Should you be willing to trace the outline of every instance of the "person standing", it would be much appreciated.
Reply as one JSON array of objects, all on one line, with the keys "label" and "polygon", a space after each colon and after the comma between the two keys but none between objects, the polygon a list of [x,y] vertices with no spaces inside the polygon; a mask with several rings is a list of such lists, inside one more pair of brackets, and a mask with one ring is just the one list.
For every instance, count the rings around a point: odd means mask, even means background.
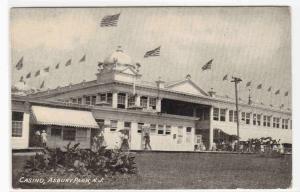
[{"label": "person standing", "polygon": [[144,148],[145,150],[148,149],[148,146],[151,151],[152,149],[152,148],[150,144],[150,136],[148,132],[146,132],[144,137],[145,143],[145,147]]},{"label": "person standing", "polygon": [[45,147],[47,146],[47,134],[45,130],[43,130],[41,134],[42,146]]}]

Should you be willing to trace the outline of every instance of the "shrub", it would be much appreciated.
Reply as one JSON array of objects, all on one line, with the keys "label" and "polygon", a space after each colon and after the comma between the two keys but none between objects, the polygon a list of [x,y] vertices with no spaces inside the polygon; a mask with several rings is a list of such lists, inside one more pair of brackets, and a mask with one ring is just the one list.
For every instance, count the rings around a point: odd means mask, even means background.
[{"label": "shrub", "polygon": [[82,174],[93,174],[99,176],[104,176],[113,175],[117,173],[126,174],[136,174],[137,170],[135,160],[135,158],[132,153],[128,152],[123,152],[120,150],[111,150],[104,147],[100,147],[98,151],[95,152],[87,149],[79,149],[79,143],[73,145],[72,147],[70,143],[65,147],[65,151],[63,151],[59,148],[53,149],[49,149],[45,150],[42,154],[36,153],[36,155],[26,162],[25,169],[32,171],[36,171],[43,172],[47,170],[56,171],[63,171],[74,172]]}]

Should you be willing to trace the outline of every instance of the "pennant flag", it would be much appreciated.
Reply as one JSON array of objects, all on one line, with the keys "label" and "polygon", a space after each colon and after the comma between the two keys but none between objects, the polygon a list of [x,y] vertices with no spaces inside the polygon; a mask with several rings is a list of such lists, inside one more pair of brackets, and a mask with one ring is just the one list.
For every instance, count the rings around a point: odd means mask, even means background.
[{"label": "pennant flag", "polygon": [[31,72],[29,72],[26,76],[26,78],[30,78],[31,76]]},{"label": "pennant flag", "polygon": [[247,87],[251,86],[251,81],[250,81],[246,83],[246,87]]},{"label": "pennant flag", "polygon": [[86,59],[86,55],[85,55],[78,61],[80,62],[84,62]]},{"label": "pennant flag", "polygon": [[226,80],[228,80],[228,74],[227,74],[223,77],[223,81]]},{"label": "pennant flag", "polygon": [[283,108],[284,106],[284,104],[282,104],[281,103],[280,108]]},{"label": "pennant flag", "polygon": [[67,66],[71,65],[72,60],[70,59],[66,62],[65,66]]},{"label": "pennant flag", "polygon": [[35,73],[35,77],[36,77],[40,75],[40,70],[39,70]]},{"label": "pennant flag", "polygon": [[209,60],[206,64],[202,66],[202,70],[204,71],[205,70],[211,69],[212,64],[213,60],[212,58],[211,60]]},{"label": "pennant flag", "polygon": [[268,89],[268,91],[269,93],[272,89],[271,85]]},{"label": "pennant flag", "polygon": [[160,56],[160,50],[161,46],[158,47],[152,50],[146,52],[144,56],[144,58],[146,58],[152,56]]},{"label": "pennant flag", "polygon": [[257,87],[257,89],[261,89],[262,88],[262,84],[259,84]]},{"label": "pennant flag", "polygon": [[49,72],[50,71],[50,67],[46,67],[45,69],[44,67],[44,72]]},{"label": "pennant flag", "polygon": [[121,13],[113,15],[108,15],[102,18],[100,25],[102,27],[113,27],[117,26],[120,14]]},{"label": "pennant flag", "polygon": [[59,62],[55,67],[55,69],[58,69],[60,64]]},{"label": "pennant flag", "polygon": [[43,81],[40,86],[40,89],[44,88],[45,82],[46,81]]},{"label": "pennant flag", "polygon": [[23,68],[23,57],[21,57],[21,58],[16,65],[17,70],[19,70]]},{"label": "pennant flag", "polygon": [[285,92],[284,96],[288,96],[289,93],[287,92],[289,91]]},{"label": "pennant flag", "polygon": [[23,82],[24,81],[24,77],[22,76],[21,75],[19,82]]},{"label": "pennant flag", "polygon": [[280,89],[276,91],[275,94],[276,95],[280,93]]}]

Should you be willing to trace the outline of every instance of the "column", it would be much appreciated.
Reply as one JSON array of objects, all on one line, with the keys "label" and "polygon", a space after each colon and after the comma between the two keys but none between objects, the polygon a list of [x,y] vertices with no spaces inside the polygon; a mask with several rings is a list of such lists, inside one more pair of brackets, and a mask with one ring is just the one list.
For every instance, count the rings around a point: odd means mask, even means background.
[{"label": "column", "polygon": [[[229,110],[227,107],[225,110],[225,122],[229,122]],[[234,113],[233,115],[233,121],[234,119]]]},{"label": "column", "polygon": [[128,93],[125,93],[125,109],[129,108],[128,107]]},{"label": "column", "polygon": [[117,108],[118,100],[118,93],[117,92],[113,92],[112,95],[112,108]]},{"label": "column", "polygon": [[196,117],[198,115],[196,114],[197,108],[193,106],[193,117]]},{"label": "column", "polygon": [[209,150],[213,149],[212,148],[213,140],[213,132],[214,134],[213,128],[213,124],[212,126],[213,122],[213,106],[211,106],[210,109],[210,114],[209,129]]},{"label": "column", "polygon": [[100,93],[97,93],[96,98],[96,105],[100,103]]},{"label": "column", "polygon": [[83,95],[82,100],[82,104],[85,105],[86,103],[86,95]]},{"label": "column", "polygon": [[162,99],[161,98],[157,98],[156,101],[156,110],[157,112],[161,112],[161,101]]},{"label": "column", "polygon": [[150,107],[150,97],[147,97],[147,109],[151,108]]}]

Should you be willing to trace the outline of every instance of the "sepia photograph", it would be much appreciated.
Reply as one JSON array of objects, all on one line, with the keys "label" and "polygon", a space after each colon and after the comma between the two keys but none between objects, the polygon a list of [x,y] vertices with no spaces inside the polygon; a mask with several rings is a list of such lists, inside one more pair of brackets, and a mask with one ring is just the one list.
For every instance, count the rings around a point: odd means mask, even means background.
[{"label": "sepia photograph", "polygon": [[9,10],[10,82],[10,121],[11,181],[12,189],[289,189],[293,188],[292,169],[293,143],[291,29],[291,8],[286,6],[158,6],[120,7],[13,7]]}]

